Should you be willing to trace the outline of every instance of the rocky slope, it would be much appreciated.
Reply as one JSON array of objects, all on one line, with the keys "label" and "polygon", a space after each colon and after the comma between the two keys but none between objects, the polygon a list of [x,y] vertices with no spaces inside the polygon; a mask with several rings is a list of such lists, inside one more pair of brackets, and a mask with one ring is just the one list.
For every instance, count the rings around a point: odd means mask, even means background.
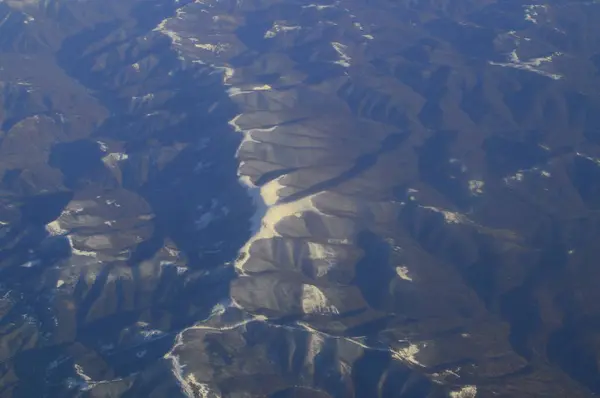
[{"label": "rocky slope", "polygon": [[599,392],[596,292],[600,157],[597,108],[600,6],[586,2],[523,3],[518,1],[363,1],[311,3],[307,1],[134,1],[13,0],[0,2],[0,149],[1,395],[8,397],[500,397],[589,397]]}]

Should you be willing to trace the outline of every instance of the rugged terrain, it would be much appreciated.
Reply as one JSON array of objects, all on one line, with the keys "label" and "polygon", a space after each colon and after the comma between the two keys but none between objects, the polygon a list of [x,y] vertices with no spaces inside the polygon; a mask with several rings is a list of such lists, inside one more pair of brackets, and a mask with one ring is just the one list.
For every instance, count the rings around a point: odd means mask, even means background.
[{"label": "rugged terrain", "polygon": [[600,393],[600,302],[596,261],[600,254],[600,78],[600,3],[557,0],[547,3],[481,0],[356,0],[332,2],[249,0],[5,0],[0,5],[0,397],[354,397],[359,398],[590,397]]}]

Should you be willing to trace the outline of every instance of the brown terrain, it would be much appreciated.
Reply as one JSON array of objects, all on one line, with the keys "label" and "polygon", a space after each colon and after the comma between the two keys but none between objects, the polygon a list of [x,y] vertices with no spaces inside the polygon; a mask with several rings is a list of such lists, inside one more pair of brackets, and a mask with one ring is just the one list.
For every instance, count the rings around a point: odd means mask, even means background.
[{"label": "brown terrain", "polygon": [[512,0],[356,0],[329,2],[254,0],[0,0],[0,397],[404,398],[591,397],[600,393],[600,267],[595,266],[600,251],[600,3],[556,0],[533,4]]}]

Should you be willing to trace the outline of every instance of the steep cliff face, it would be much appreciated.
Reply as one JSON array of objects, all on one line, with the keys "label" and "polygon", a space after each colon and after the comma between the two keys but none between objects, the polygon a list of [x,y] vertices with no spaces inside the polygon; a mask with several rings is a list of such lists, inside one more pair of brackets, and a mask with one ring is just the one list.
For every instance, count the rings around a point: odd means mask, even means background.
[{"label": "steep cliff face", "polygon": [[305,1],[0,1],[0,321],[1,395],[8,397],[401,397],[588,397],[600,391],[597,361],[596,248],[600,183],[600,156],[597,107],[600,5],[562,1],[530,5],[515,1],[363,1],[310,3]]}]

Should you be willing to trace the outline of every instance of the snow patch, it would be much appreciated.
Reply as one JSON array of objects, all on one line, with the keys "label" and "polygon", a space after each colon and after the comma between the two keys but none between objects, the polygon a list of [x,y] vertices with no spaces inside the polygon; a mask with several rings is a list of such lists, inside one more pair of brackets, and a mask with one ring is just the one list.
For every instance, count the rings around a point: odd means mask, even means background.
[{"label": "snow patch", "polygon": [[267,91],[272,89],[272,87],[268,85],[264,85],[260,86],[257,86],[245,89],[244,89],[237,87],[232,87],[227,90],[229,97],[233,97],[239,95],[252,93],[258,91]]},{"label": "snow patch", "polygon": [[310,333],[308,337],[308,345],[306,362],[310,363],[314,363],[316,356],[322,351],[325,341],[324,337],[320,334],[316,333]]},{"label": "snow patch", "polygon": [[449,224],[460,224],[468,222],[468,219],[463,215],[459,213],[447,211],[433,206],[419,206],[425,209],[433,211],[439,213],[441,213],[444,217],[445,222]]},{"label": "snow patch", "polygon": [[515,48],[508,56],[508,62],[498,62],[490,61],[489,64],[497,66],[506,67],[527,71],[542,75],[550,78],[554,80],[558,80],[562,79],[563,75],[548,72],[539,68],[544,64],[551,63],[555,57],[562,56],[563,54],[559,52],[555,52],[545,57],[533,58],[526,61],[520,60]]},{"label": "snow patch", "polygon": [[451,392],[450,395],[451,398],[475,398],[477,394],[477,387],[473,385],[469,385],[462,387],[460,390]]},{"label": "snow patch", "polygon": [[425,366],[419,362],[416,358],[421,349],[422,348],[426,347],[427,343],[416,344],[410,343],[407,347],[397,350],[391,349],[392,357],[401,361],[406,362],[410,364],[422,367]]},{"label": "snow patch", "polygon": [[96,142],[99,146],[99,147],[102,152],[106,152],[108,151],[108,147],[107,144],[101,141],[96,141]]},{"label": "snow patch", "polygon": [[334,306],[330,304],[327,298],[320,289],[313,285],[303,284],[302,287],[302,297],[301,301],[303,312],[306,314],[339,314],[339,310]]},{"label": "snow patch", "polygon": [[158,26],[153,29],[153,31],[159,32],[164,35],[170,38],[172,42],[172,44],[176,45],[180,45],[181,41],[181,37],[175,32],[167,28],[167,25],[170,19],[171,18],[167,18],[160,22]]},{"label": "snow patch", "polygon": [[121,162],[128,159],[129,158],[128,154],[124,153],[116,152],[114,153],[110,153],[103,157],[102,160],[104,164],[110,168],[115,168],[119,162]]},{"label": "snow patch", "polygon": [[468,183],[468,187],[471,194],[477,196],[483,194],[483,192],[484,182],[479,180],[470,180]]},{"label": "snow patch", "polygon": [[190,373],[186,379],[189,385],[193,386],[195,391],[197,391],[197,395],[194,395],[200,398],[220,398],[221,396],[220,394],[214,391],[210,388],[208,384],[198,382],[194,374]]},{"label": "snow patch", "polygon": [[249,188],[249,194],[253,199],[257,208],[253,221],[253,228],[256,232],[254,234],[241,250],[242,255],[235,263],[236,269],[243,271],[244,265],[249,261],[250,255],[250,247],[256,240],[275,237],[281,235],[277,232],[276,227],[280,220],[292,215],[299,216],[306,212],[312,212],[327,217],[314,206],[313,199],[316,194],[305,197],[296,201],[283,203],[278,203],[279,199],[278,193],[280,185],[278,180],[275,180],[258,189],[246,178],[242,176],[239,181]]},{"label": "snow patch", "polygon": [[69,231],[62,228],[62,227],[58,219],[54,221],[53,221],[48,224],[47,224],[45,228],[49,235],[52,236],[63,236],[67,235]]},{"label": "snow patch", "polygon": [[299,30],[302,28],[299,26],[288,26],[282,23],[279,23],[275,22],[271,28],[264,34],[264,38],[267,39],[271,39],[275,37],[280,33],[284,33],[285,34],[286,32]]},{"label": "snow patch", "polygon": [[521,171],[519,171],[512,176],[506,177],[505,176],[504,181],[506,184],[510,184],[510,183],[515,181],[519,182],[523,181],[524,177],[524,173]]},{"label": "snow patch", "polygon": [[330,246],[319,243],[313,242],[308,242],[309,256],[310,259],[317,262],[316,267],[316,277],[322,277],[328,274],[332,269],[336,267],[337,263],[337,259],[335,250]]},{"label": "snow patch", "polygon": [[534,24],[537,24],[538,22],[539,13],[547,10],[547,6],[545,5],[525,5],[523,6],[524,10],[524,19]]},{"label": "snow patch", "polygon": [[412,277],[409,275],[409,271],[407,267],[405,266],[397,266],[395,270],[396,270],[396,273],[401,279],[409,281],[413,281]]},{"label": "snow patch", "polygon": [[312,4],[308,4],[310,5],[305,5],[301,7],[304,8],[315,8],[318,10],[322,10],[331,8],[335,8],[335,5],[324,5]]},{"label": "snow patch", "polygon": [[591,156],[589,156],[579,152],[576,152],[576,155],[580,157],[582,157],[588,160],[593,162],[597,165],[600,166],[600,158],[595,158]]},{"label": "snow patch", "polygon": [[31,260],[24,263],[20,265],[20,267],[27,268],[32,268],[36,266],[41,264],[41,261],[38,259],[34,260]]},{"label": "snow patch", "polygon": [[142,96],[134,96],[132,97],[132,101],[136,102],[145,103],[149,102],[154,99],[154,95],[153,93],[149,93]]},{"label": "snow patch", "polygon": [[338,42],[331,42],[331,44],[334,49],[338,54],[340,56],[340,60],[333,62],[336,64],[340,65],[344,67],[349,67],[350,65],[351,57],[346,54],[347,46]]},{"label": "snow patch", "polygon": [[228,44],[219,43],[215,44],[207,43],[201,44],[203,43],[196,43],[193,45],[197,48],[215,53],[217,55],[228,50],[231,46]]},{"label": "snow patch", "polygon": [[95,258],[97,257],[97,253],[96,252],[86,251],[80,250],[75,248],[73,244],[72,237],[67,235],[67,239],[71,248],[71,251],[73,255],[89,257]]}]

